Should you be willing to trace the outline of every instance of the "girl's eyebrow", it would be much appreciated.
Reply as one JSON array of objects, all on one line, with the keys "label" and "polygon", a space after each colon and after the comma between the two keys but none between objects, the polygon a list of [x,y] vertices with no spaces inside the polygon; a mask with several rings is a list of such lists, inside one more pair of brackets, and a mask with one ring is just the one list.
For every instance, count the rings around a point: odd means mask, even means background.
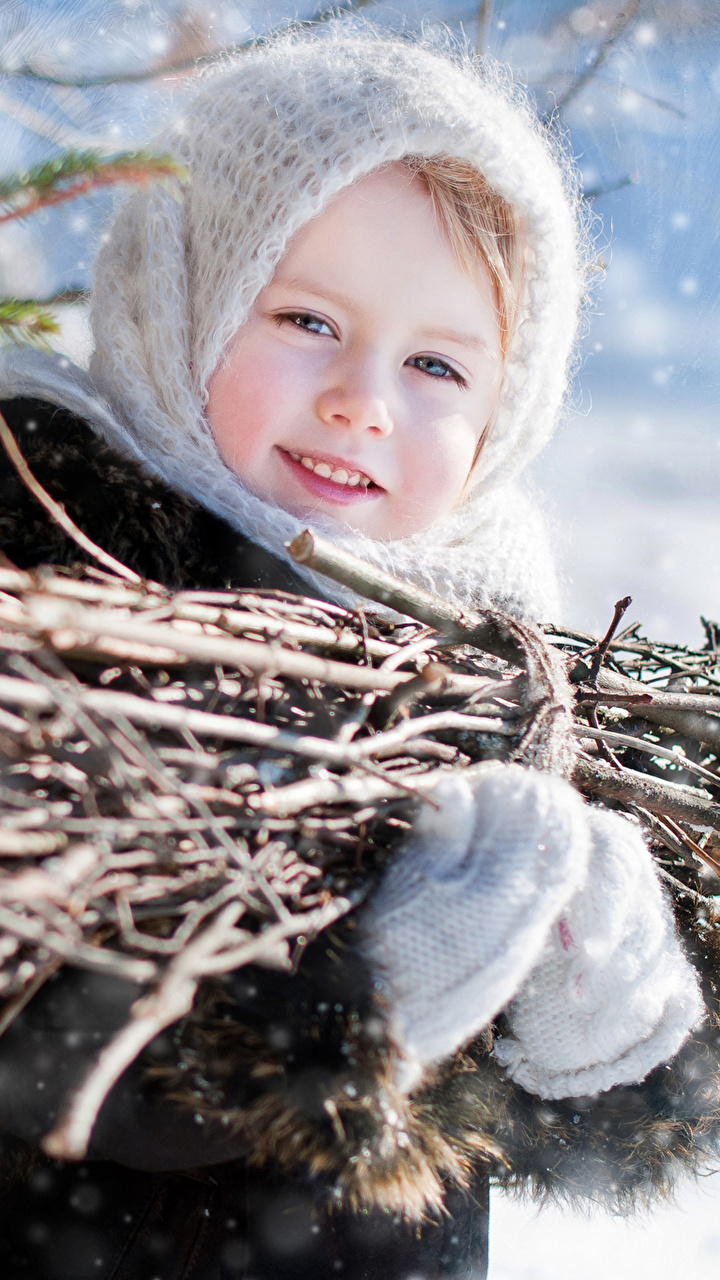
[{"label": "girl's eyebrow", "polygon": [[288,277],[273,280],[271,283],[283,288],[297,289],[303,293],[320,301],[326,301],[336,304],[353,313],[359,309],[352,299],[346,296],[324,288],[320,289],[314,284],[297,277]]},{"label": "girl's eyebrow", "polygon": [[423,338],[445,342],[450,342],[467,348],[485,355],[491,354],[490,343],[480,335],[443,327],[443,328],[423,329],[419,332]]}]

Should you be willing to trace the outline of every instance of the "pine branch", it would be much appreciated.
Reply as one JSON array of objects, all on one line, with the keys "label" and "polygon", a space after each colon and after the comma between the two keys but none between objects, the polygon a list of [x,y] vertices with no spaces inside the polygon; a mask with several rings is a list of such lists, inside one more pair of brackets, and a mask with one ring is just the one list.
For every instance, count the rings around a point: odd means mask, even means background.
[{"label": "pine branch", "polygon": [[168,155],[157,156],[147,152],[129,152],[105,159],[93,151],[68,150],[58,157],[43,162],[24,172],[0,179],[0,205],[6,206],[0,213],[0,225],[15,219],[26,217],[40,209],[50,207],[74,199],[98,189],[122,183],[142,185],[152,182],[163,183],[173,190],[188,180],[186,170]]},{"label": "pine branch", "polygon": [[27,343],[41,349],[50,349],[45,335],[58,333],[59,329],[57,321],[49,311],[43,309],[42,305],[30,300],[26,301],[14,299],[0,300],[0,343],[5,342]]}]

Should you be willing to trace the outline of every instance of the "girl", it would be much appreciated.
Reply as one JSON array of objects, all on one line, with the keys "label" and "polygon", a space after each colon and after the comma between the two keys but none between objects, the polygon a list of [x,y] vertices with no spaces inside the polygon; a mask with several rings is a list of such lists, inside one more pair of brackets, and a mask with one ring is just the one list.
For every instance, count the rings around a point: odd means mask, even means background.
[{"label": "girl", "polygon": [[[460,54],[340,24],[268,43],[209,74],[164,141],[191,170],[182,201],[159,189],[128,198],[98,256],[93,293],[94,354],[89,377],[56,358],[7,357],[2,408],[34,472],[94,540],[143,574],[173,586],[270,586],[316,592],[353,606],[352,594],[291,565],[284,545],[308,522],[376,564],[460,603],[498,606],[532,620],[556,611],[553,564],[542,522],[514,481],[553,431],[565,394],[587,251],[571,170],[500,74]],[[709,1015],[644,844],[627,819],[585,806],[566,780],[573,755],[566,715],[559,730],[527,767],[501,766],[472,783],[449,774],[355,922],[310,945],[295,976],[245,968],[232,978],[233,1022],[222,1108],[233,1126],[170,1104],[147,1079],[154,1052],[172,1076],[177,1048],[157,1045],[114,1088],[95,1126],[89,1163],[40,1165],[4,1198],[5,1275],[184,1279],[485,1275],[488,1179],[622,1204],[666,1185],[672,1168],[697,1164],[717,1117],[715,1011]],[[18,1170],[98,1046],[125,1017],[135,991],[65,968],[0,1039],[0,1120]],[[2,546],[17,565],[78,558],[8,470],[2,482]],[[200,1009],[188,1033],[199,1078],[215,1071]],[[698,938],[687,943],[698,967],[709,961]]]}]

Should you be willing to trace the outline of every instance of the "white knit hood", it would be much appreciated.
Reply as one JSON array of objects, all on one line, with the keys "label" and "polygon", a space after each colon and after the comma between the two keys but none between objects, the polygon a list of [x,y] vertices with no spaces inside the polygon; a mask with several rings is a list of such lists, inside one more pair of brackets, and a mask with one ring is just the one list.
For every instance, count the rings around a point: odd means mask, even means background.
[{"label": "white knit hood", "polygon": [[[188,166],[192,180],[180,198],[158,186],[134,194],[124,203],[97,258],[91,319],[96,344],[90,374],[112,415],[95,424],[113,445],[144,459],[151,469],[273,552],[285,557],[284,545],[304,523],[251,493],[221,460],[203,414],[208,379],[282,257],[292,236],[350,184],[383,165],[411,155],[457,157],[474,165],[527,225],[528,251],[519,323],[509,345],[500,402],[477,465],[477,484],[459,509],[420,534],[383,544],[314,516],[313,524],[361,556],[462,603],[496,603],[517,613],[546,617],[556,609],[554,569],[542,518],[512,483],[553,432],[564,399],[582,286],[582,241],[572,178],[532,113],[498,69],[458,51],[381,35],[371,28],[332,21],[313,34],[291,33],[222,63],[200,79],[195,95],[158,144]],[[329,584],[308,573],[309,579],[327,593]],[[338,587],[336,597],[347,603],[351,594]]]}]

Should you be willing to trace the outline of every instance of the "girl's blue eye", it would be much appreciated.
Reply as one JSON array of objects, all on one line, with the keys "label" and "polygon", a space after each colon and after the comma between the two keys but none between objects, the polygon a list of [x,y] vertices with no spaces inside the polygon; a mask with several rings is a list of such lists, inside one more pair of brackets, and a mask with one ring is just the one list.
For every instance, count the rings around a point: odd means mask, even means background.
[{"label": "girl's blue eye", "polygon": [[278,322],[282,323],[286,321],[305,331],[320,334],[327,334],[334,336],[330,327],[327,322],[320,317],[311,313],[284,313],[278,317]]},{"label": "girl's blue eye", "polygon": [[461,386],[465,386],[465,380],[459,372],[440,358],[428,355],[412,357],[407,363],[434,378],[443,379],[452,379]]}]

